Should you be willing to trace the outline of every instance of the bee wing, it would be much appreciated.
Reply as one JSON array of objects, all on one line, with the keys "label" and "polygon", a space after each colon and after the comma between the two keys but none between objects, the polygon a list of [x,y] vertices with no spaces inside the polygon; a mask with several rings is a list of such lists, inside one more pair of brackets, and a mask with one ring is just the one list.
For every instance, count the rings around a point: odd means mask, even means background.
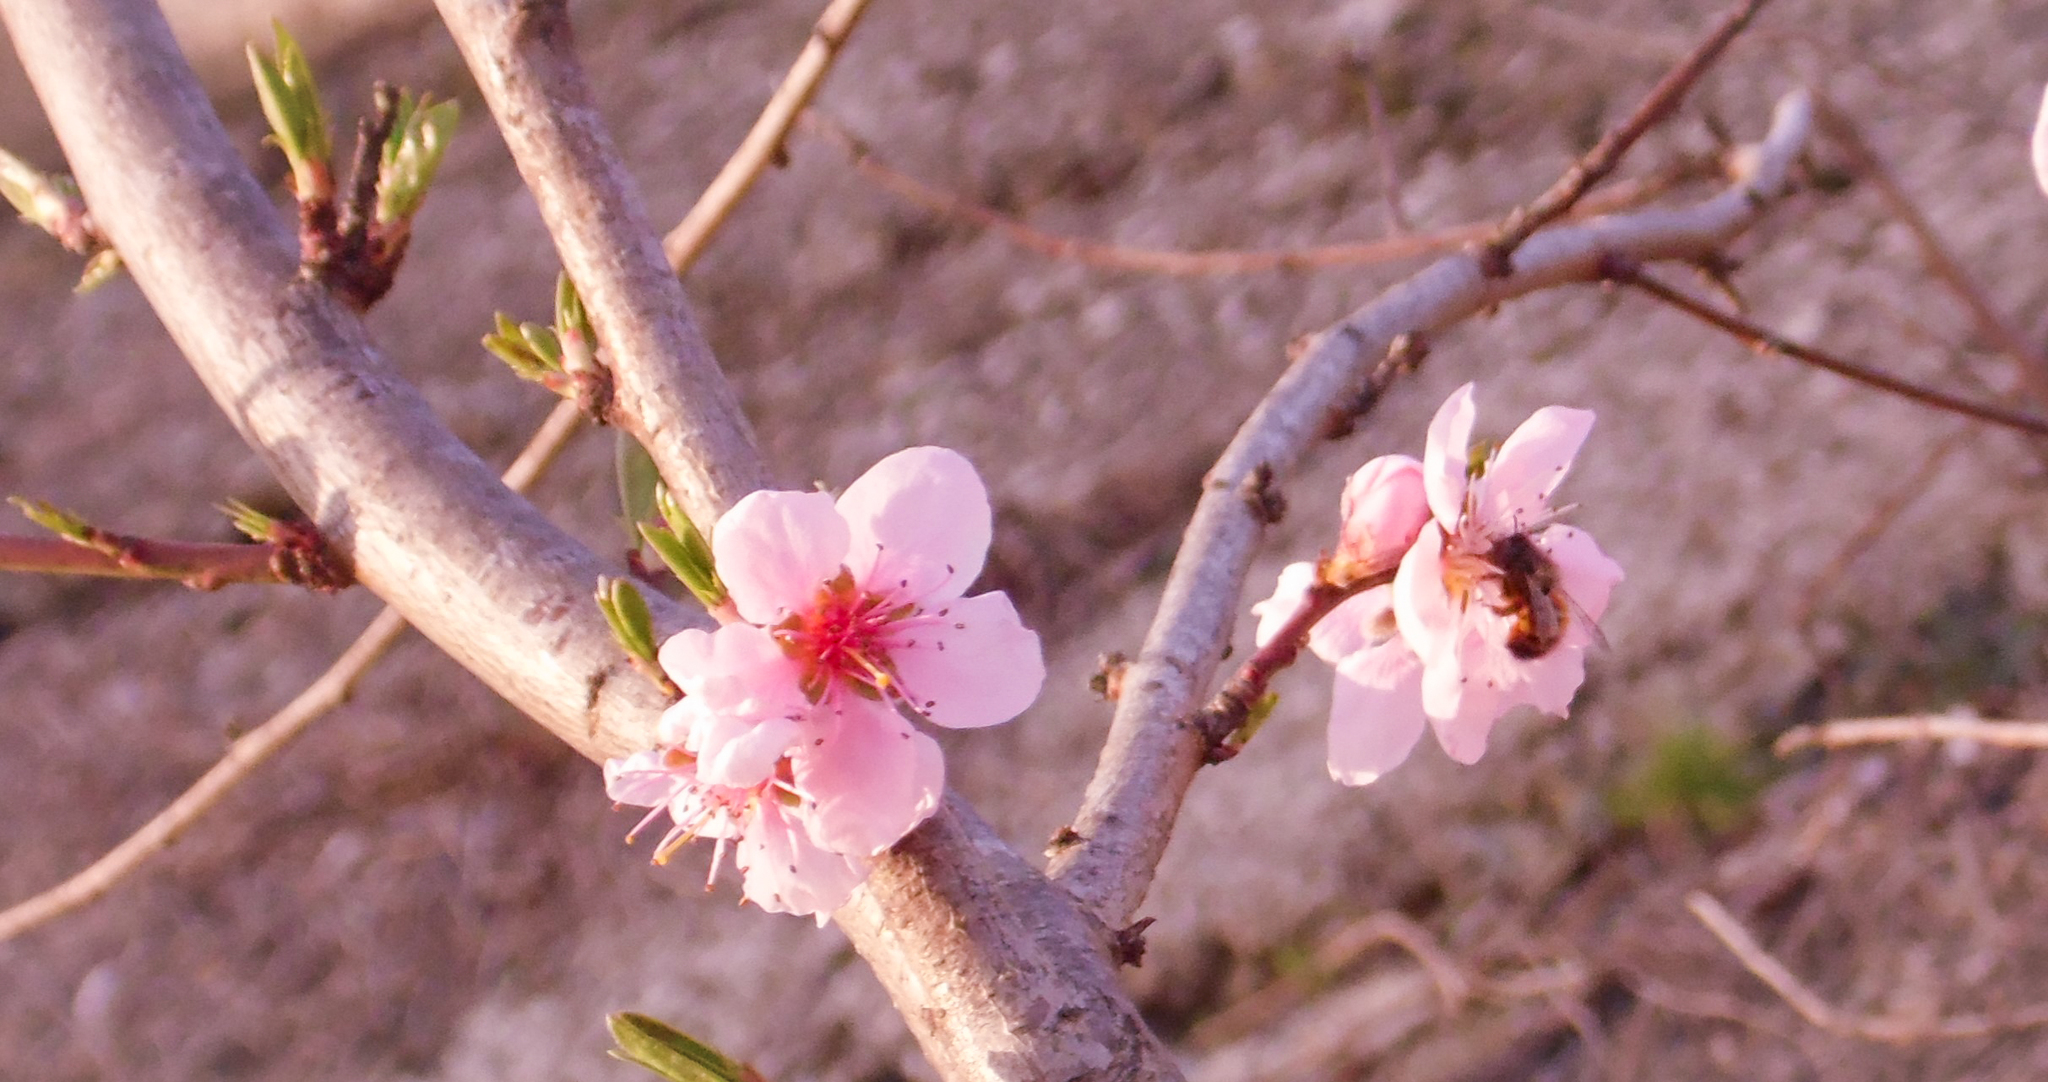
[{"label": "bee wing", "polygon": [[1568,616],[1567,633],[1574,627],[1584,628],[1591,645],[1602,651],[1610,650],[1611,646],[1596,620],[1573,598],[1561,588],[1551,594],[1553,601],[1559,603]]}]

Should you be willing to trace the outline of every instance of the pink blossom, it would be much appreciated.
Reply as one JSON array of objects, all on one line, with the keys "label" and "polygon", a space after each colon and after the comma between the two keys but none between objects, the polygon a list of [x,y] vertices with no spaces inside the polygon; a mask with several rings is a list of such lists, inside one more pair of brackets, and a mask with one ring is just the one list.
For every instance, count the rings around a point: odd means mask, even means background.
[{"label": "pink blossom", "polygon": [[1476,411],[1471,383],[1451,395],[1429,426],[1423,463],[1425,489],[1434,521],[1403,558],[1393,585],[1392,604],[1400,635],[1421,660],[1421,705],[1451,758],[1472,763],[1483,754],[1492,725],[1506,710],[1523,703],[1563,716],[1584,676],[1584,650],[1596,640],[1595,624],[1623,572],[1584,531],[1553,523],[1560,511],[1550,501],[1594,422],[1593,412],[1554,406],[1537,410],[1475,471],[1468,448]]},{"label": "pink blossom", "polygon": [[1430,519],[1421,462],[1407,455],[1385,455],[1369,461],[1349,478],[1340,500],[1340,544],[1337,556],[1362,570],[1392,561],[1407,550]]},{"label": "pink blossom", "polygon": [[718,842],[710,874],[715,878],[729,846],[735,848],[745,898],[769,911],[815,916],[822,925],[832,911],[844,904],[868,873],[868,859],[831,852],[812,841],[784,767],[758,784],[742,787],[713,784],[700,777],[697,761],[679,746],[644,751],[605,763],[606,793],[616,802],[652,808],[635,833],[666,811],[673,823],[657,847],[655,861],[661,864],[682,844],[701,836]]},{"label": "pink blossom", "polygon": [[[1334,780],[1351,785],[1368,784],[1406,759],[1425,727],[1420,694],[1421,666],[1419,658],[1398,634],[1391,606],[1391,587],[1381,585],[1347,599],[1309,630],[1309,650],[1336,668],[1328,735],[1327,767]],[[1264,647],[1303,604],[1317,574],[1315,564],[1301,562],[1283,568],[1274,595],[1251,609],[1261,619],[1254,637],[1257,646]]]},{"label": "pink blossom", "polygon": [[787,755],[813,842],[835,852],[866,856],[889,848],[935,809],[945,781],[938,744],[907,721],[906,714],[954,729],[992,725],[1016,716],[1034,700],[1045,678],[1040,643],[1002,592],[962,596],[983,565],[991,535],[991,511],[982,481],[964,457],[944,448],[922,447],[891,454],[856,481],[836,500],[820,492],[763,491],[744,497],[718,524],[711,540],[715,562],[740,620],[710,632],[685,632],[663,646],[661,661],[684,692],[713,718],[690,726],[687,746],[708,776],[724,784],[752,784],[764,765]]}]

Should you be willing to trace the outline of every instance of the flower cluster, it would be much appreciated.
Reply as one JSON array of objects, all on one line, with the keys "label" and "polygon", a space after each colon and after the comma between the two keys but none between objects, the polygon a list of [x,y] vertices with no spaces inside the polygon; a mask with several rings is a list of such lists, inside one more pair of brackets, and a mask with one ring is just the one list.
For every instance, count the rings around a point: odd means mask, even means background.
[{"label": "flower cluster", "polygon": [[1261,647],[1279,634],[1319,583],[1339,586],[1384,580],[1342,602],[1308,632],[1309,649],[1337,669],[1328,740],[1331,776],[1347,784],[1367,784],[1403,761],[1429,726],[1450,758],[1468,764],[1480,759],[1495,720],[1522,704],[1563,716],[1584,677],[1584,655],[1621,570],[1584,531],[1555,522],[1561,510],[1550,502],[1595,420],[1590,411],[1551,406],[1537,411],[1491,454],[1477,459],[1469,446],[1476,410],[1470,383],[1446,400],[1429,427],[1422,461],[1396,455],[1374,460],[1354,475],[1344,494],[1339,552],[1319,564],[1296,563],[1283,570],[1274,596],[1254,607]]},{"label": "flower cluster", "polygon": [[746,898],[771,911],[817,915],[821,923],[865,878],[872,859],[935,811],[945,783],[941,749],[911,719],[951,728],[981,727],[1009,720],[1035,700],[1045,677],[1040,644],[1002,592],[963,596],[982,568],[992,533],[987,491],[967,459],[948,449],[920,446],[886,457],[835,499],[819,492],[763,491],[747,495],[716,525],[711,555],[732,602],[716,631],[684,630],[660,646],[659,662],[684,694],[661,718],[658,748],[606,763],[607,792],[617,802],[653,807],[644,824],[666,810],[674,824],[657,851],[658,862],[691,837],[717,839],[714,873],[728,843],[734,843]]}]

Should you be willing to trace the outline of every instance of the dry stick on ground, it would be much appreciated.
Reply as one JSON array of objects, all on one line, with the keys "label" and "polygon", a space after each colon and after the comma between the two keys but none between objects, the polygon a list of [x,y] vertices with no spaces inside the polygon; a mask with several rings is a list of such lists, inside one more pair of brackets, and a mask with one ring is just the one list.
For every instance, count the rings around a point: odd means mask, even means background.
[{"label": "dry stick on ground", "polygon": [[1748,931],[1714,898],[1696,890],[1686,896],[1686,906],[1750,973],[1764,983],[1809,1024],[1835,1035],[1888,1044],[1910,1044],[1924,1041],[1982,1038],[2016,1030],[2048,1026],[2048,1004],[2033,1005],[2004,1012],[1999,1016],[1971,1014],[1939,1018],[1885,1018],[1845,1011],[1825,1001],[1758,944]]},{"label": "dry stick on ground", "polygon": [[[949,793],[939,812],[876,863],[867,883],[835,917],[893,998],[937,1071],[947,1078],[1080,1077],[1113,1062],[1137,1077],[1178,1078],[1173,1060],[1121,989],[1108,955],[1110,936],[1069,897],[1010,851],[964,803]],[[565,7],[560,1],[437,0],[438,7],[477,79],[592,317],[618,379],[614,416],[649,448],[659,470],[680,494],[695,489],[685,508],[707,529],[725,508],[766,478],[733,394],[691,327],[679,286],[645,223],[574,56]],[[696,382],[700,395],[671,377],[679,373]]]},{"label": "dry stick on ground", "polygon": [[1868,179],[1913,236],[1927,270],[1966,308],[1980,338],[2013,361],[2021,384],[2037,409],[2048,409],[2048,356],[2029,345],[2025,337],[1997,310],[1979,283],[1969,274],[1851,117],[1823,97],[1816,98],[1816,119],[1820,129],[1847,154],[1852,171]]},{"label": "dry stick on ground", "polygon": [[[0,912],[0,942],[89,904],[170,844],[219,803],[226,794],[305,731],[311,722],[346,702],[361,679],[392,646],[407,625],[389,608],[380,613],[334,663],[287,706],[234,742],[225,756],[182,795],[128,838],[68,880]],[[554,461],[580,427],[581,410],[575,401],[558,403],[502,477],[513,491],[525,492]],[[752,185],[715,185],[700,196],[691,216],[723,223],[731,209],[702,210],[711,201],[731,203],[743,198]],[[668,250],[678,274],[696,260],[717,229],[696,231],[688,243]],[[824,66],[800,67],[790,75],[817,83],[829,66],[829,56]],[[46,542],[111,564],[110,558],[68,542]],[[42,539],[0,538],[0,570],[16,570],[6,563],[9,542]],[[256,546],[231,545],[238,557],[267,551]],[[219,566],[208,564],[209,581],[238,581],[218,578]],[[841,40],[853,23],[850,17],[836,26]],[[101,572],[87,569],[76,573],[130,574],[123,568]],[[794,115],[776,120],[782,132],[794,121]],[[167,566],[160,558],[151,567]]]},{"label": "dry stick on ground", "polygon": [[705,528],[742,495],[763,486],[768,476],[735,392],[724,377],[692,318],[681,287],[606,128],[574,51],[565,0],[437,0],[437,6],[481,90],[592,320],[615,384],[609,417],[641,442],[688,515]]},{"label": "dry stick on ground", "polygon": [[1470,254],[1442,259],[1312,339],[1244,424],[1212,469],[1165,585],[1163,600],[1140,653],[1127,669],[1108,741],[1073,827],[1082,840],[1054,856],[1053,875],[1112,927],[1128,922],[1145,894],[1188,786],[1209,752],[1205,735],[1189,723],[1217,668],[1236,618],[1247,571],[1267,524],[1241,494],[1248,479],[1263,470],[1284,477],[1319,437],[1330,417],[1350,404],[1374,364],[1405,334],[1422,338],[1516,297],[1561,284],[1598,279],[1604,254],[1623,251],[1640,260],[1695,260],[1713,253],[1753,222],[1785,190],[1788,167],[1804,144],[1810,116],[1808,99],[1800,92],[1781,101],[1749,175],[1712,200],[1688,208],[1637,213],[1546,231],[1528,240],[1512,276],[1491,278]]},{"label": "dry stick on ground", "polygon": [[1931,407],[2038,436],[2048,436],[2048,419],[1998,406],[1973,402],[1940,390],[1893,377],[1817,349],[1789,341],[1760,326],[1707,305],[1646,275],[1631,259],[1613,258],[1606,261],[1603,278],[1638,290],[1698,320],[1734,336],[1757,351],[1775,353]]},{"label": "dry stick on ground", "polygon": [[[298,737],[315,720],[348,701],[361,679],[393,646],[408,624],[388,607],[379,613],[330,667],[281,710],[233,742],[225,756],[161,812],[84,869],[56,885],[0,911],[0,943],[73,911],[105,896],[119,882],[169,846],[239,784]],[[574,402],[559,402],[503,476],[504,484],[516,491],[526,491],[557,456],[577,429],[581,414]]]},{"label": "dry stick on ground", "polygon": [[1787,730],[1772,746],[1779,756],[1812,747],[1831,749],[1866,744],[1940,740],[1966,740],[1997,747],[2027,749],[2048,748],[2048,721],[2004,721],[1934,715],[1839,720]]},{"label": "dry stick on ground", "polygon": [[1512,272],[1515,250],[1538,230],[1565,214],[1588,190],[1610,174],[1633,144],[1674,110],[1688,90],[1754,16],[1766,0],[1744,0],[1729,12],[1687,57],[1665,75],[1623,123],[1609,131],[1537,199],[1511,212],[1480,251],[1481,266],[1489,276],[1500,277]]},{"label": "dry stick on ground", "polygon": [[729,158],[693,209],[663,239],[663,246],[678,273],[684,272],[741,198],[767,168],[784,160],[786,136],[814,98],[847,38],[871,0],[832,0],[816,21],[804,49],[734,154]]},{"label": "dry stick on ground", "polygon": [[[1049,233],[1022,221],[929,184],[882,161],[866,143],[820,113],[812,112],[801,118],[801,129],[845,152],[856,172],[890,194],[942,217],[985,229],[1025,250],[1056,259],[1071,260],[1103,269],[1181,276],[1227,276],[1379,263],[1446,253],[1490,236],[1498,227],[1492,220],[1381,240],[1290,249],[1236,249],[1180,250],[1132,248]],[[1706,159],[1685,159],[1642,179],[1620,183],[1572,208],[1572,217],[1588,217],[1635,208],[1660,197],[1685,182],[1719,174]]]}]

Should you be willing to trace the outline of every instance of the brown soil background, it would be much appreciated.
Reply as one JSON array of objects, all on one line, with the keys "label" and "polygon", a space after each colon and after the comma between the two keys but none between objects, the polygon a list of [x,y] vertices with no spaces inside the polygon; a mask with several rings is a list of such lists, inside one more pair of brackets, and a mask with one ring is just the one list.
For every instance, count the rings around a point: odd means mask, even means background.
[{"label": "brown soil background", "polygon": [[[1244,757],[1200,779],[1146,913],[1159,918],[1132,985],[1202,1079],[2038,1079],[2048,1068],[2040,1032],[1883,1046],[1810,1027],[1754,980],[1684,910],[1685,891],[1710,889],[1828,1001],[1873,1016],[2000,1015],[2048,999],[2048,779],[2029,754],[1901,749],[1775,762],[1761,749],[1791,722],[1964,705],[2005,717],[2039,711],[2048,629],[2043,457],[2020,440],[1746,351],[1640,302],[1581,287],[1527,300],[1452,334],[1356,437],[1331,445],[1287,491],[1294,510],[1264,572],[1325,545],[1342,476],[1369,454],[1417,449],[1429,412],[1460,381],[1482,379],[1482,426],[1497,434],[1549,401],[1596,408],[1601,421],[1568,492],[1628,574],[1572,720],[1512,719],[1481,766],[1459,769],[1431,747],[1373,788],[1337,788],[1321,768],[1323,671],[1290,674],[1281,710]],[[632,819],[607,807],[597,775],[417,639],[190,837],[95,908],[0,947],[0,1078],[616,1080],[636,1072],[602,1058],[604,1011],[652,1012],[753,1062],[778,1082],[929,1077],[879,990],[834,931],[737,908],[731,883],[701,895],[702,855],[658,871],[618,842]],[[993,584],[1012,588],[1053,647],[1045,701],[1015,724],[951,741],[953,778],[1022,850],[1035,851],[1075,804],[1108,714],[1083,686],[1099,652],[1135,649],[1200,471],[1283,362],[1284,347],[1406,273],[1392,265],[1202,280],[1130,274],[1041,258],[873,191],[831,148],[802,138],[690,277],[692,297],[785,482],[844,484],[882,453],[920,441],[959,446],[982,465],[1001,506]],[[1635,100],[1713,12],[1690,3],[1115,2],[988,6],[880,0],[824,95],[824,107],[902,168],[1061,233],[1154,247],[1287,246],[1372,238],[1385,230],[1362,80],[1385,92],[1407,211],[1423,229],[1487,217],[1534,193]],[[374,610],[372,598],[0,579],[0,901],[23,897],[73,871],[142,822],[323,667]],[[2048,10],[1780,0],[1630,168],[1713,146],[1708,117],[1751,139],[1780,92],[1821,85],[1851,109],[2003,311],[2041,343],[2048,207],[2026,172],[2024,140],[2048,65]],[[131,284],[70,296],[74,262],[25,228],[0,229],[0,491],[46,498],[133,533],[220,538],[219,499],[283,500],[183,366]],[[549,406],[475,347],[494,308],[539,318],[556,268],[543,231],[446,38],[423,3],[316,4],[287,16],[315,51],[331,111],[349,116],[378,76],[460,96],[470,111],[376,331],[465,439],[502,462]],[[658,219],[673,220],[718,166],[805,37],[810,3],[590,3],[574,10],[607,111]],[[1740,288],[1763,320],[1899,372],[1990,398],[2013,376],[1919,267],[1908,236],[1864,186],[1797,199],[1737,246]],[[1625,815],[1650,762],[1671,762],[1703,730],[1764,788],[1702,824],[1662,797],[1647,828]],[[194,4],[183,26],[249,156],[275,177],[234,52],[267,12]],[[537,499],[594,545],[616,549],[607,437],[592,436],[543,484]],[[1451,1006],[1405,950],[1342,947],[1375,914],[1414,921],[1479,989]],[[0,140],[48,164],[55,152],[12,68],[0,75]],[[1911,497],[1869,543],[1859,541],[1883,506]]]}]

